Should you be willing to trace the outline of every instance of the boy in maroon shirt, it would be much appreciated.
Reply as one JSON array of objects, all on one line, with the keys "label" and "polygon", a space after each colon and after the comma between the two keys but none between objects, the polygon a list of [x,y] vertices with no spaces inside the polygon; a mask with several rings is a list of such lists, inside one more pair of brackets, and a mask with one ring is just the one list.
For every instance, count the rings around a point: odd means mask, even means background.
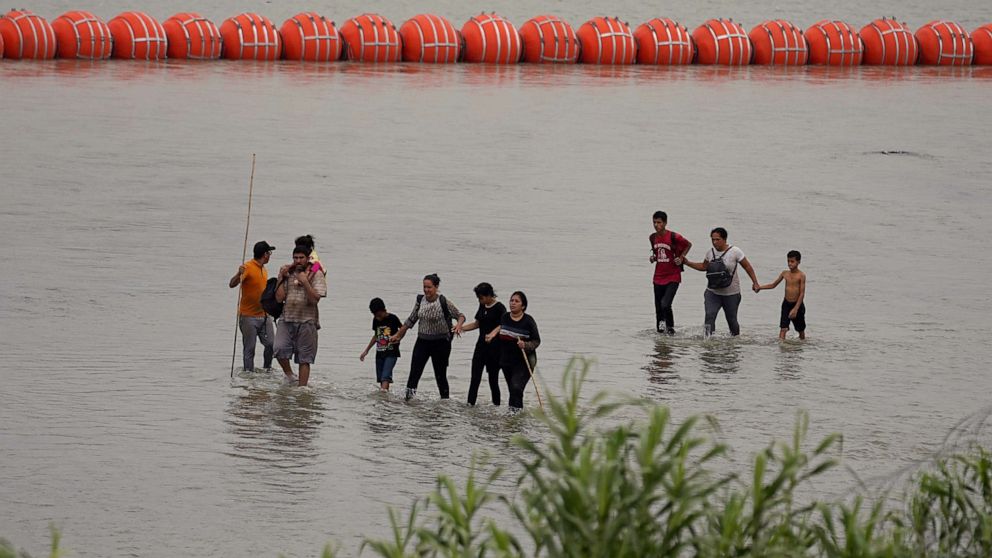
[{"label": "boy in maroon shirt", "polygon": [[649,261],[655,264],[655,271],[653,279],[657,331],[673,335],[675,331],[672,304],[681,280],[682,262],[693,244],[680,234],[667,230],[667,214],[663,211],[656,211],[653,215],[653,224],[656,231],[650,235],[651,253]]}]

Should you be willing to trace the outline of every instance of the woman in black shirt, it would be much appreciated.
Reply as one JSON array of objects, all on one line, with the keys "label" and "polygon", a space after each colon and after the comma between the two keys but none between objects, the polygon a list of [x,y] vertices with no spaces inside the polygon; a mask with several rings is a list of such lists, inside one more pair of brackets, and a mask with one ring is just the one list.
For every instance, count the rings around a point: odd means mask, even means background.
[{"label": "woman in black shirt", "polygon": [[474,321],[464,326],[463,331],[479,329],[479,337],[473,354],[471,366],[471,379],[468,394],[468,404],[475,406],[479,389],[482,379],[483,369],[487,371],[492,397],[493,405],[500,405],[501,397],[499,385],[500,351],[499,344],[486,339],[487,334],[499,328],[502,316],[507,312],[504,305],[496,300],[496,295],[491,284],[484,282],[476,286],[474,291],[479,301],[479,307],[474,317]]},{"label": "woman in black shirt", "polygon": [[[531,375],[530,371],[536,363],[536,348],[541,344],[540,336],[536,322],[531,316],[525,313],[527,306],[527,297],[522,291],[515,291],[509,299],[509,312],[503,315],[499,328],[486,336],[490,341],[498,335],[500,347],[500,364],[509,387],[509,406],[512,411],[518,411],[523,408],[523,394]],[[527,356],[527,361],[524,360],[524,352]]]}]

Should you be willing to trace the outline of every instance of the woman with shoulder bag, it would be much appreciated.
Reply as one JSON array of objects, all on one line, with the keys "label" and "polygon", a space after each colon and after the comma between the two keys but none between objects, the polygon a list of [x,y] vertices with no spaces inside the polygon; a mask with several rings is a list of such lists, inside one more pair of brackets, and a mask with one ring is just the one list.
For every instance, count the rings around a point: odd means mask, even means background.
[{"label": "woman with shoulder bag", "polygon": [[707,252],[702,262],[685,261],[685,265],[702,272],[706,272],[708,283],[704,296],[705,313],[704,330],[706,336],[712,335],[715,330],[716,315],[723,309],[731,335],[736,336],[741,332],[737,317],[741,298],[740,278],[736,268],[743,267],[752,281],[752,290],[757,292],[759,283],[753,268],[740,248],[728,245],[727,240],[728,234],[725,228],[717,227],[711,231],[711,240],[713,248]]}]

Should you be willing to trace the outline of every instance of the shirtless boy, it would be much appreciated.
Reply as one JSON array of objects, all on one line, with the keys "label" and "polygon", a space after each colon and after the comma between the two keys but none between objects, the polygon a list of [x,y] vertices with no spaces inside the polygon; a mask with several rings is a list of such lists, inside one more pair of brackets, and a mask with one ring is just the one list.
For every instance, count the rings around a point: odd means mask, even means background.
[{"label": "shirtless boy", "polygon": [[780,330],[779,339],[785,340],[790,320],[801,339],[805,339],[805,331],[806,327],[804,302],[806,282],[806,274],[799,269],[801,255],[799,251],[793,250],[787,253],[788,269],[781,272],[774,282],[764,285],[759,285],[757,290],[773,289],[783,280],[785,280],[785,297],[781,307]]}]

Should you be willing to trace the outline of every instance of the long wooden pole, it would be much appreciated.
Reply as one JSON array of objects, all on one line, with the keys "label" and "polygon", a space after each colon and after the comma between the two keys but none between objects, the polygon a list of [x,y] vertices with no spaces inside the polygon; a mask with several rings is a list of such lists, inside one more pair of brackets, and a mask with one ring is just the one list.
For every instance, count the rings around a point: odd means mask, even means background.
[{"label": "long wooden pole", "polygon": [[537,380],[532,369],[527,355],[525,350],[521,346],[521,351],[526,365],[531,377],[532,381],[534,385],[538,400],[540,408],[544,411],[543,403],[539,389]]},{"label": "long wooden pole", "polygon": [[[255,155],[253,152],[252,156],[249,186],[248,206],[242,258],[239,265],[246,261],[248,237],[250,224],[250,220],[253,192],[253,180],[255,168]],[[230,377],[233,379],[235,364],[237,339],[240,322],[240,306],[242,290],[241,286],[239,285],[234,334],[234,346],[232,350],[232,356]]]}]

